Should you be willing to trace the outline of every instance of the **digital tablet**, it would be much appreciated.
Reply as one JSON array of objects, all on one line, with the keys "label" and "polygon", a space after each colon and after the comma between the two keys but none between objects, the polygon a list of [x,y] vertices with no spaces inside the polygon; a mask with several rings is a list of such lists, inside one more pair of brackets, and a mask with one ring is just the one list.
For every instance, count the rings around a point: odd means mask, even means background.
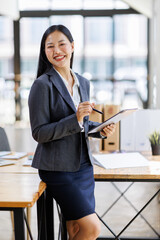
[{"label": "digital tablet", "polygon": [[133,108],[131,109],[126,109],[122,110],[116,114],[114,115],[113,116],[102,123],[100,124],[96,127],[89,131],[88,134],[98,132],[102,130],[102,129],[108,125],[113,124],[111,123],[116,123],[120,121],[127,116],[134,112],[138,110],[138,108]]}]

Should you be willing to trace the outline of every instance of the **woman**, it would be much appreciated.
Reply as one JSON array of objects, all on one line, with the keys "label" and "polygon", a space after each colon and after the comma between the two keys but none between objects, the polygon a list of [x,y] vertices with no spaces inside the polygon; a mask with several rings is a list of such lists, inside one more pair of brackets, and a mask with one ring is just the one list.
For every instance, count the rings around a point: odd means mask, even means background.
[{"label": "woman", "polygon": [[[66,221],[68,234],[70,240],[95,240],[98,236],[100,232],[100,224],[95,212],[94,186],[93,167],[93,160],[89,149],[88,136],[87,132],[98,124],[88,120],[95,103],[89,103],[89,81],[72,71],[72,65],[74,49],[74,42],[71,34],[65,26],[61,25],[53,25],[47,29],[42,38],[40,52],[37,79],[32,86],[29,98],[30,119],[33,137],[38,143],[33,161],[32,166],[38,169],[40,177],[47,185],[48,189],[61,208],[62,213]],[[92,137],[106,137],[112,135],[115,129],[115,125],[111,125],[103,129],[101,133],[92,134]]]}]

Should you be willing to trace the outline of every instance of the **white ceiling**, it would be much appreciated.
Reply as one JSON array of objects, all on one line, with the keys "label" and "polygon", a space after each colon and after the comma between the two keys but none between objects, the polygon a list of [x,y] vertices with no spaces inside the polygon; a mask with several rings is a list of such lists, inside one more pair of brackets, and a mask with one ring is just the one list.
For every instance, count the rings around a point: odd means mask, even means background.
[{"label": "white ceiling", "polygon": [[19,11],[18,4],[18,0],[0,0],[0,14],[5,15],[13,19],[13,20],[17,20],[19,17]]},{"label": "white ceiling", "polygon": [[152,17],[152,10],[153,0],[121,0],[124,1],[126,3],[131,7],[141,13],[150,18]]}]

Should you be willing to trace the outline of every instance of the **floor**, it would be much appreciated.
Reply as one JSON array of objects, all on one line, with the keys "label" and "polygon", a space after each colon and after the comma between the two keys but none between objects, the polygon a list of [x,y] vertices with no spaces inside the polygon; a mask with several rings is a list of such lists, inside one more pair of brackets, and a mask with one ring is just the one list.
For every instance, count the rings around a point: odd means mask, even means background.
[{"label": "floor", "polygon": [[[123,197],[115,204],[113,208],[109,210],[107,214],[102,218],[110,227],[117,235],[127,223],[136,213],[135,209],[132,208],[128,202],[128,200],[132,202],[136,209],[140,209],[145,203],[155,192],[160,187],[160,183],[134,183],[132,187],[128,190],[125,196],[127,200],[123,198]],[[32,138],[30,130],[28,126],[22,125],[15,126],[5,126],[5,127],[9,140],[12,150],[19,151],[24,151],[31,152],[35,150],[36,144]],[[104,183],[96,182],[95,190],[96,204],[96,212],[101,216],[119,196],[118,192],[112,183],[108,182]],[[143,217],[139,216],[134,223],[132,223],[122,236],[128,237],[132,236],[137,237],[153,237],[157,237],[156,233],[145,223]],[[158,195],[145,210],[143,213],[143,215],[147,220],[152,227],[160,234],[160,200]],[[14,240],[14,236],[11,221],[10,212],[6,212],[0,211],[0,240]],[[31,210],[31,228],[34,240],[38,239],[36,229],[37,225],[36,218],[36,205],[34,205]],[[115,183],[118,188],[122,191],[130,184],[125,182],[123,183]],[[107,231],[102,224],[101,236],[113,236]],[[55,235],[55,239],[57,240],[58,226],[59,225],[57,213],[55,217],[56,228]]]}]

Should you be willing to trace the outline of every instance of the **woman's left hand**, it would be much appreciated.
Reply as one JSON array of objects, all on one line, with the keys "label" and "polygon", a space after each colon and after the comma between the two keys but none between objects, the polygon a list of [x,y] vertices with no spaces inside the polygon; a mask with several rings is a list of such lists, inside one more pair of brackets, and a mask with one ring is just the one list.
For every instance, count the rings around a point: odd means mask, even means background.
[{"label": "woman's left hand", "polygon": [[107,137],[108,137],[112,136],[115,131],[116,127],[116,125],[115,124],[111,124],[109,125],[104,128],[102,128],[104,129],[100,132],[102,136]]}]

